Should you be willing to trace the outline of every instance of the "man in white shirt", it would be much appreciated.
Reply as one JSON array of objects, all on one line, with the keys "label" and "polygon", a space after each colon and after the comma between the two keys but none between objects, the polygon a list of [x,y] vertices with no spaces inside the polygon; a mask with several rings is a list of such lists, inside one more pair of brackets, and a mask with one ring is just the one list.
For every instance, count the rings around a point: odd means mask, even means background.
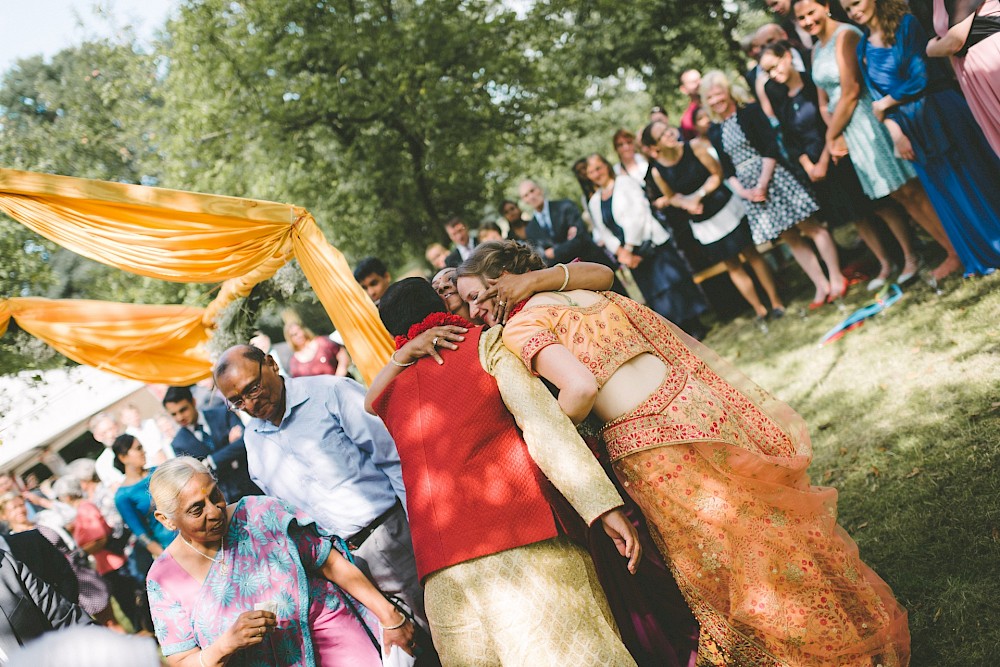
[{"label": "man in white shirt", "polygon": [[360,566],[384,594],[397,596],[411,609],[423,628],[427,628],[423,601],[405,509],[406,499],[397,447],[380,419],[364,411],[365,389],[352,379],[323,375],[287,379],[279,375],[274,359],[253,346],[237,345],[222,354],[214,369],[217,384],[232,408],[245,411],[252,416],[244,434],[251,478],[263,491],[301,509],[324,528],[345,539]]},{"label": "man in white shirt", "polygon": [[449,220],[444,224],[444,228],[449,238],[453,243],[455,247],[445,260],[446,267],[456,267],[469,257],[477,244],[477,240],[473,234],[471,234],[467,226],[460,218],[456,217]]}]

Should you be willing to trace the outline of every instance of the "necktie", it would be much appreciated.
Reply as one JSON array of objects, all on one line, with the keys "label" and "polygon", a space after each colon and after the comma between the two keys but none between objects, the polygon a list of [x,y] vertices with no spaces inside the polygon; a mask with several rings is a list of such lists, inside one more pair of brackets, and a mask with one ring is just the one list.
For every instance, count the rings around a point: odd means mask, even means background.
[{"label": "necktie", "polygon": [[551,234],[552,228],[547,212],[543,209],[544,210],[540,211],[538,216],[541,224],[544,229]]},{"label": "necktie", "polygon": [[200,442],[205,443],[207,442],[206,434],[203,427],[200,423],[194,426],[194,435]]}]

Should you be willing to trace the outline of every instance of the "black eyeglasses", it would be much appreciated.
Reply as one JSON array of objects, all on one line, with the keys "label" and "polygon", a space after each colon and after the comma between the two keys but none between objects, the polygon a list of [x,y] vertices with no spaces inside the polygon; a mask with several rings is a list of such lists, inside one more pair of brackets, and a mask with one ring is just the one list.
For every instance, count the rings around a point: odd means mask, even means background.
[{"label": "black eyeglasses", "polygon": [[226,399],[227,407],[232,411],[240,410],[244,408],[246,401],[256,400],[262,392],[263,387],[262,382],[262,373],[263,359],[259,363],[258,375],[257,380],[239,394],[235,400]]}]

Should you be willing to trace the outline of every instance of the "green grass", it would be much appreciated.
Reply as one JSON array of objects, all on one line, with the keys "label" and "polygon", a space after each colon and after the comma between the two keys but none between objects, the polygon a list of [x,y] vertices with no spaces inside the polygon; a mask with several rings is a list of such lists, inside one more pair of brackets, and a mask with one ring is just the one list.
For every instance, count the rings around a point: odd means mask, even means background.
[{"label": "green grass", "polygon": [[839,341],[820,347],[821,336],[855,309],[872,301],[862,285],[853,286],[842,311],[831,305],[807,314],[805,306],[813,295],[796,265],[781,271],[781,279],[798,282],[783,289],[789,306],[786,317],[771,324],[767,335],[756,330],[750,313],[714,328],[704,342],[738,365],[749,376],[798,410],[809,423],[815,452],[810,472],[814,483],[838,488],[840,522],[858,543],[863,559],[883,577],[909,612],[913,667],[979,666],[992,667],[1000,664],[1000,389],[1000,273],[976,280],[947,279],[938,293],[926,284],[909,286],[902,300]]}]

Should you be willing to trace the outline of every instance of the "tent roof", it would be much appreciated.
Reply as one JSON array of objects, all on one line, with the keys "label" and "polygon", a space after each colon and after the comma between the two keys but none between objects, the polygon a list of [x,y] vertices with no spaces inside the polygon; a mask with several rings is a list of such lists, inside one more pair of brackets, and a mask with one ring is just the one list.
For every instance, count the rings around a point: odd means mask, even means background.
[{"label": "tent roof", "polygon": [[86,366],[72,368],[43,371],[23,371],[15,375],[0,376],[0,470],[13,469],[38,454],[41,447],[52,446],[57,449],[77,438],[87,430],[89,417],[146,387],[143,383],[126,379]]}]

